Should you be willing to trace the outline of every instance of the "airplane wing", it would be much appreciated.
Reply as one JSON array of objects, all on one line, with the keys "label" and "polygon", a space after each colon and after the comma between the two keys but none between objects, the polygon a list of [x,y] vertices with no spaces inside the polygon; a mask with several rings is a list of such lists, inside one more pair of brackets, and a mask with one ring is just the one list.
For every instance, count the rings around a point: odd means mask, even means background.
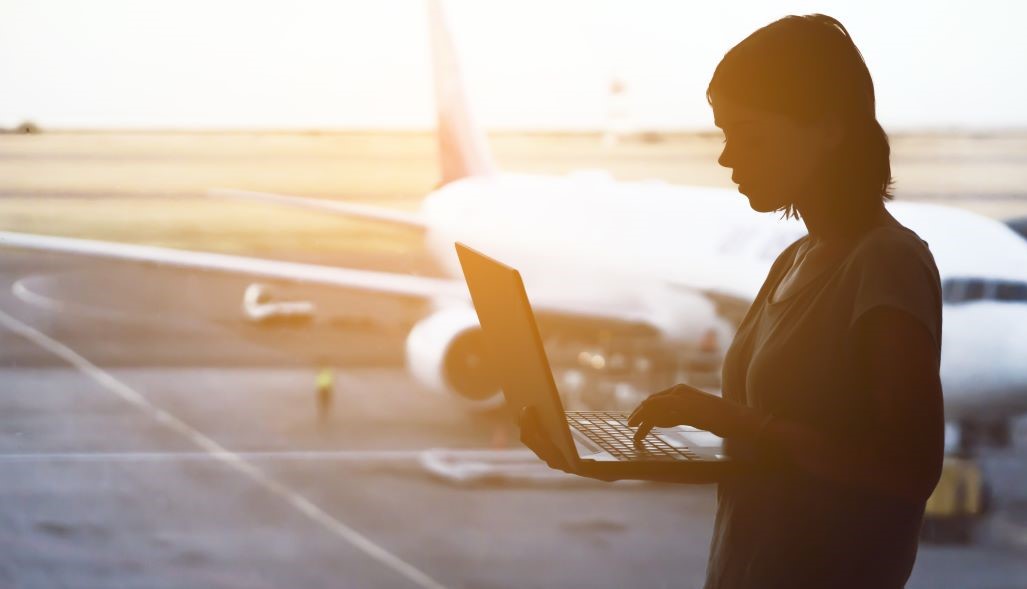
[{"label": "airplane wing", "polygon": [[389,223],[423,231],[426,227],[424,220],[418,214],[379,207],[324,199],[224,188],[211,188],[206,191],[209,197],[253,202],[313,210]]},{"label": "airplane wing", "polygon": [[[419,215],[380,207],[290,195],[222,188],[212,188],[207,191],[209,197],[247,201],[284,207],[315,210],[409,227],[423,231],[426,227],[425,222]],[[760,268],[748,273],[731,272],[721,277],[716,271],[710,274],[718,275],[717,286],[697,284],[671,284],[683,291],[701,294],[715,304],[718,314],[736,325],[740,323],[752,302],[752,297],[761,282],[753,282],[752,277],[759,277],[765,273],[765,269]],[[583,316],[635,325],[645,322],[641,319],[631,316],[623,309],[593,309],[584,312]],[[533,305],[540,311],[550,309],[557,315],[563,315],[581,320],[582,311],[580,307],[573,309],[550,304],[543,300],[537,301],[533,297]],[[785,242],[790,242],[795,238],[789,233]]]},{"label": "airplane wing", "polygon": [[281,261],[205,252],[198,252],[158,247],[73,238],[9,232],[0,232],[0,247],[18,249],[72,254],[159,266],[246,275],[302,283],[336,286],[349,289],[428,299],[468,300],[465,283],[454,280]]},{"label": "airplane wing", "polygon": [[[462,280],[438,278],[264,259],[241,256],[75,238],[0,231],[0,248],[70,254],[153,266],[242,275],[305,284],[313,284],[338,287],[342,289],[462,304],[471,304],[466,285]],[[531,302],[543,321],[575,322],[586,325],[635,330],[649,328],[647,318],[620,307],[585,305],[571,305],[537,298]]]}]

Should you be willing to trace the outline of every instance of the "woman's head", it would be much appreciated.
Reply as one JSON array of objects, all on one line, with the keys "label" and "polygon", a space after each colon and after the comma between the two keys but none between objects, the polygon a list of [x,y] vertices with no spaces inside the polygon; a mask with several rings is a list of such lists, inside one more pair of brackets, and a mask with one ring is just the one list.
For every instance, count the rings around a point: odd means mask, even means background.
[{"label": "woman's head", "polygon": [[725,146],[719,162],[732,170],[732,177],[757,211],[783,210],[790,215],[805,207],[827,207],[837,214],[849,216],[878,210],[882,201],[890,197],[891,178],[888,139],[876,120],[873,82],[861,55],[843,26],[831,17],[818,14],[806,16],[788,16],[758,30],[730,50],[719,64],[706,92],[717,122],[725,134]]}]

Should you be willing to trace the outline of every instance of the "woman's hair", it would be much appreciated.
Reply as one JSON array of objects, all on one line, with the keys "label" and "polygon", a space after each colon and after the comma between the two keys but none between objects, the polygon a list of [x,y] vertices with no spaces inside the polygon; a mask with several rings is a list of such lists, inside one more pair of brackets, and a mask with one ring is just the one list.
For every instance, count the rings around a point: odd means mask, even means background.
[{"label": "woman's hair", "polygon": [[[891,198],[890,148],[886,134],[876,120],[873,82],[862,56],[843,25],[831,16],[814,14],[805,16],[788,16],[757,30],[730,50],[718,64],[707,90],[707,98],[712,106],[714,96],[724,97],[750,108],[782,114],[799,123],[814,123],[828,116],[837,117],[845,129],[838,151],[818,173],[820,183],[837,194],[836,209],[840,214],[859,213],[874,209],[880,202]],[[784,209],[787,216],[798,216],[790,203]]]}]

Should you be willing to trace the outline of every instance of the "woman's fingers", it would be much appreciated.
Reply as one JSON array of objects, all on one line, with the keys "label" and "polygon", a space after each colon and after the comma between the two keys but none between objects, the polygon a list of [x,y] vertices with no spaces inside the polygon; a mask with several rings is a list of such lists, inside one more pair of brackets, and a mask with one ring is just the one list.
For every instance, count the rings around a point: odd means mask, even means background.
[{"label": "woman's fingers", "polygon": [[628,417],[627,424],[632,427],[637,426],[643,418],[643,416],[648,414],[651,409],[651,398],[642,402]]},{"label": "woman's fingers", "polygon": [[641,410],[642,404],[635,408],[627,418],[627,422],[629,426],[633,424],[633,421]]},{"label": "woman's fingers", "polygon": [[628,425],[634,427],[638,422],[642,415],[647,412],[654,402],[656,395],[652,395],[641,402],[632,412],[629,416],[627,421]]},{"label": "woman's fingers", "polygon": [[547,439],[532,433],[523,433],[521,437],[521,442],[530,449],[540,458],[550,464],[557,459],[556,454]]},{"label": "woman's fingers", "polygon": [[522,412],[519,422],[521,433],[521,442],[552,468],[569,472],[568,467],[562,455],[545,432],[538,420],[537,415],[531,407],[526,407]]},{"label": "woman's fingers", "polygon": [[672,410],[672,398],[668,396],[661,396],[653,395],[648,398],[637,407],[628,418],[628,425],[634,427],[644,420],[651,420],[660,416]]},{"label": "woman's fingers", "polygon": [[628,421],[628,425],[633,427],[638,426],[634,436],[634,442],[639,445],[653,428],[666,418],[663,404],[656,399],[650,398],[645,401],[632,415]]},{"label": "woman's fingers", "polygon": [[633,425],[632,421],[647,404],[652,403],[659,403],[668,398],[672,398],[676,393],[678,389],[681,385],[676,385],[669,388],[652,394],[640,403],[638,407],[629,415],[628,421],[629,425]]},{"label": "woman's fingers", "polygon": [[671,427],[682,424],[680,400],[670,395],[654,395],[645,400],[629,417],[628,426],[637,427],[634,437],[635,443],[641,443],[654,427]]},{"label": "woman's fingers", "polygon": [[551,445],[548,439],[544,436],[534,427],[522,427],[520,439],[525,445],[539,453],[548,453]]},{"label": "woman's fingers", "polygon": [[654,426],[652,423],[643,421],[639,426],[636,431],[633,439],[635,444],[639,444],[643,443],[644,438],[648,435]]},{"label": "woman's fingers", "polygon": [[519,426],[522,434],[529,433],[537,437],[544,435],[544,430],[539,419],[537,414],[531,406],[522,409],[519,421]]}]

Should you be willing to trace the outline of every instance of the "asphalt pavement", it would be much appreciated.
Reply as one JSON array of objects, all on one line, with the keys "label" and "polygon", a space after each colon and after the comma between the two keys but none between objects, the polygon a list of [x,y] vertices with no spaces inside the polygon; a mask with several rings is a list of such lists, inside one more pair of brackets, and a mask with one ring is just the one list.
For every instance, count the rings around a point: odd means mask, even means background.
[{"label": "asphalt pavement", "polygon": [[[0,587],[477,587],[701,587],[715,504],[713,487],[588,481],[552,472],[523,453],[503,415],[471,415],[454,400],[422,391],[402,369],[404,326],[417,316],[417,306],[337,293],[295,291],[289,294],[316,298],[330,317],[310,325],[257,328],[243,321],[238,307],[245,281],[225,277],[83,261],[65,256],[0,252],[0,455]],[[1014,449],[990,451],[983,464],[995,491],[997,509],[979,528],[977,542],[969,547],[922,546],[909,588],[1027,588],[1027,420],[1014,429]],[[315,391],[316,372],[329,366],[335,374],[334,400],[328,411],[319,411]]]}]

